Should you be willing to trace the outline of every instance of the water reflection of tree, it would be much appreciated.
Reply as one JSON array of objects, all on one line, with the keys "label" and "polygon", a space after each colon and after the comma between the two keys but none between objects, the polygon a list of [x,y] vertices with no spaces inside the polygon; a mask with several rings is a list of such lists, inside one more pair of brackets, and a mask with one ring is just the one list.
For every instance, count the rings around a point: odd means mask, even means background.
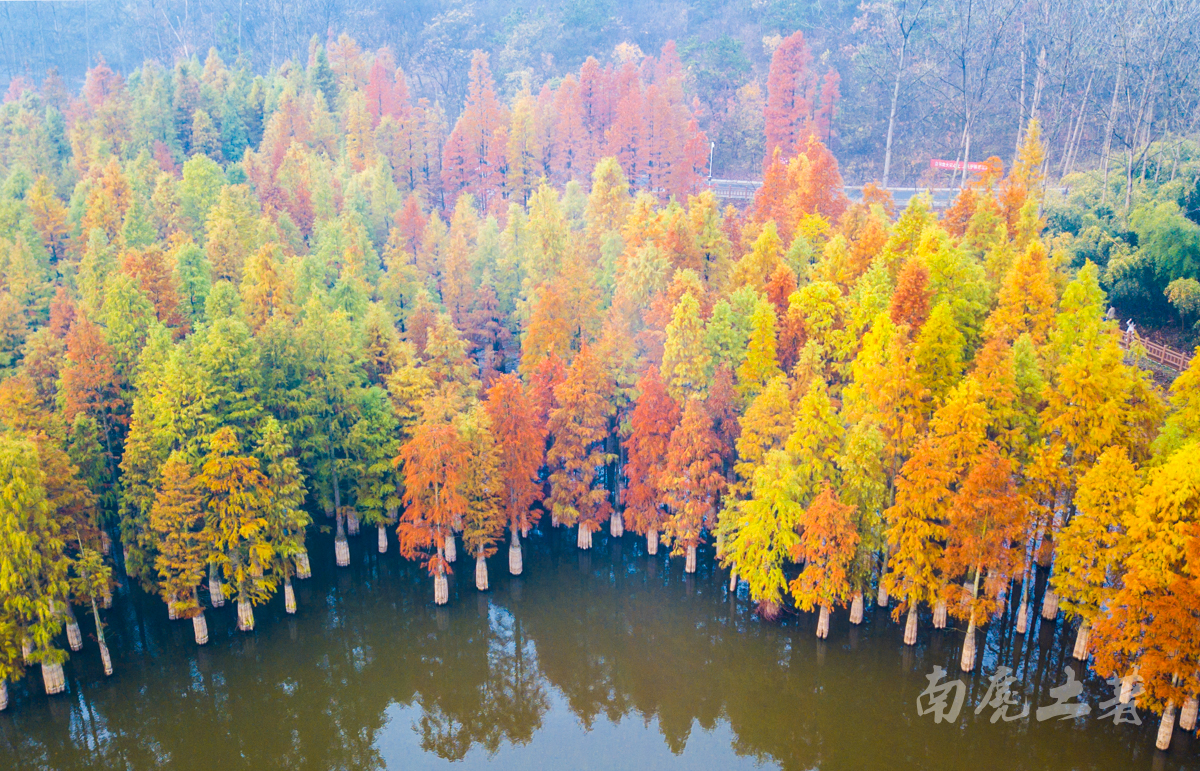
[{"label": "water reflection of tree", "polygon": [[464,613],[441,648],[442,655],[427,672],[431,680],[418,699],[423,711],[418,724],[422,748],[448,760],[461,760],[477,744],[491,756],[505,743],[527,744],[540,726],[548,705],[532,643],[524,635],[521,623],[504,610],[494,608],[478,614]]}]

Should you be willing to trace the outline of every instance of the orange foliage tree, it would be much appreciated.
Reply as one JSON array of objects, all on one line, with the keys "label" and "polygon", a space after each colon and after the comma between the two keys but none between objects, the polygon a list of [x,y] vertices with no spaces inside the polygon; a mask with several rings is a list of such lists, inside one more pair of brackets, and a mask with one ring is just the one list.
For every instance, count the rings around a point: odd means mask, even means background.
[{"label": "orange foliage tree", "polygon": [[609,433],[609,419],[614,411],[610,399],[614,386],[611,375],[593,348],[585,345],[573,362],[564,381],[554,388],[556,407],[549,414],[548,426],[553,442],[547,454],[550,488],[549,507],[556,524],[570,526],[578,524],[578,546],[585,549],[591,547],[591,535],[610,515],[611,507],[607,490],[595,486],[598,471],[614,460],[603,444]]},{"label": "orange foliage tree", "polygon": [[462,490],[472,450],[454,423],[436,419],[424,421],[416,426],[411,439],[403,445],[395,462],[403,468],[405,490],[403,511],[397,529],[401,554],[408,559],[420,560],[435,580],[435,603],[444,604],[448,601],[448,585],[445,576],[451,571],[446,556],[446,542],[454,537],[454,530],[467,510],[467,500]]},{"label": "orange foliage tree", "polygon": [[828,636],[830,610],[836,605],[844,605],[849,598],[853,587],[850,578],[850,569],[860,538],[855,526],[855,507],[840,501],[827,483],[801,516],[798,529],[800,534],[799,540],[792,548],[792,559],[805,565],[801,573],[788,585],[801,610],[810,611],[817,606],[820,610],[817,632],[819,639]]},{"label": "orange foliage tree", "polygon": [[540,515],[531,507],[543,496],[538,477],[545,456],[545,428],[537,413],[537,406],[530,389],[523,386],[518,377],[510,373],[499,376],[487,393],[485,408],[490,418],[499,456],[500,504],[511,532],[510,569],[515,575],[520,573],[520,549],[519,534],[527,534]]},{"label": "orange foliage tree", "polygon": [[627,458],[625,470],[628,481],[621,495],[626,524],[635,532],[646,536],[649,553],[656,554],[661,530],[666,520],[666,512],[663,507],[662,479],[667,459],[667,450],[680,419],[679,406],[668,394],[656,367],[650,366],[637,384],[640,392],[630,418],[630,433],[626,445]]}]

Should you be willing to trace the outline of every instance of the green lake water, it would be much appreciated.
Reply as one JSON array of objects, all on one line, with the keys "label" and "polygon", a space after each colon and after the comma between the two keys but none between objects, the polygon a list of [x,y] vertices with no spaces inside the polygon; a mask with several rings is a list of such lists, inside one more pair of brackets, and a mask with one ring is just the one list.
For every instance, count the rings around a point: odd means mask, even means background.
[{"label": "green lake water", "polygon": [[[117,673],[104,678],[89,621],[81,614],[86,647],[66,664],[67,693],[44,696],[38,671],[11,688],[11,705],[0,717],[0,770],[93,769],[556,769],[585,770],[732,769],[972,769],[1125,769],[1159,771],[1200,767],[1197,739],[1178,729],[1168,753],[1153,748],[1157,717],[1143,710],[1141,727],[1100,720],[1099,702],[1111,697],[1109,685],[1088,674],[1081,699],[1093,708],[1088,717],[1038,722],[1035,709],[1055,702],[1049,691],[1065,681],[1064,666],[1083,667],[1069,658],[1075,631],[1060,618],[1015,636],[1012,609],[988,626],[977,673],[959,674],[962,630],[933,631],[925,613],[917,646],[902,645],[902,627],[869,602],[864,625],[850,626],[846,610],[835,612],[828,641],[815,639],[816,614],[789,615],[773,625],[753,616],[748,598],[727,592],[728,577],[702,549],[698,575],[685,576],[682,559],[646,556],[644,540],[597,535],[592,551],[578,552],[573,531],[536,532],[526,544],[524,576],[508,576],[504,550],[490,561],[492,591],[481,594],[474,589],[473,562],[459,560],[448,607],[434,606],[432,579],[395,553],[377,555],[373,529],[351,540],[352,565],[336,570],[329,537],[312,538],[313,579],[297,583],[298,615],[285,615],[282,597],[256,610],[257,631],[239,633],[232,605],[208,613],[211,643],[198,649],[187,621],[170,622],[163,603],[136,590],[121,589],[105,619]],[[967,685],[963,711],[952,725],[918,715],[917,701],[935,665]],[[992,708],[975,713],[998,666],[1013,668],[1016,698],[1031,707],[1029,717],[991,723]]]}]

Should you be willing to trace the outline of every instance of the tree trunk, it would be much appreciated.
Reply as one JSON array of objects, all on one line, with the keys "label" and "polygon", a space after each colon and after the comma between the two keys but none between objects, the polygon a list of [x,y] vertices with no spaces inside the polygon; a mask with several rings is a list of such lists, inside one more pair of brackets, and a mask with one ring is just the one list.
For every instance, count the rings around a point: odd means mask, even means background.
[{"label": "tree trunk", "polygon": [[522,574],[523,570],[523,562],[522,547],[515,527],[512,531],[509,552],[509,569],[511,575],[518,576]]},{"label": "tree trunk", "polygon": [[696,573],[697,567],[697,546],[694,544],[689,544],[686,550],[685,573],[692,574]]},{"label": "tree trunk", "polygon": [[457,556],[456,538],[453,532],[450,532],[445,539],[444,556],[446,562],[451,563],[456,562]]},{"label": "tree trunk", "polygon": [[488,591],[489,587],[488,578],[488,573],[486,560],[481,550],[477,555],[475,571],[475,579],[477,590],[481,592]]},{"label": "tree trunk", "polygon": [[1042,610],[1042,617],[1046,620],[1051,621],[1055,620],[1058,614],[1058,595],[1051,589],[1047,588],[1044,598]]},{"label": "tree trunk", "polygon": [[659,536],[658,531],[653,529],[648,531],[646,535],[647,541],[647,551],[650,556],[656,556],[658,551],[659,541]]},{"label": "tree trunk", "polygon": [[69,646],[73,652],[77,652],[81,650],[83,646],[82,638],[79,626],[71,605],[69,601],[65,603],[67,620],[66,629]]},{"label": "tree trunk", "polygon": [[1156,744],[1157,749],[1165,751],[1169,748],[1174,728],[1175,718],[1175,707],[1173,701],[1169,700],[1161,718],[1160,725],[1157,733]]},{"label": "tree trunk", "polygon": [[591,548],[592,544],[592,535],[591,530],[582,523],[580,523],[577,530],[577,547],[582,550],[587,550]]},{"label": "tree trunk", "polygon": [[1139,667],[1135,666],[1132,673],[1122,678],[1120,690],[1118,695],[1119,703],[1127,705],[1133,696],[1133,689],[1137,679]]},{"label": "tree trunk", "polygon": [[356,511],[350,510],[352,511],[347,512],[346,520],[347,528],[347,534],[353,537],[358,536],[360,532],[360,521]]},{"label": "tree trunk", "polygon": [[168,600],[166,603],[168,611],[168,615],[169,621],[173,621],[178,620],[178,616],[177,603],[172,600]]},{"label": "tree trunk", "polygon": [[944,629],[947,624],[947,607],[944,600],[939,599],[936,604],[933,613],[933,627],[936,629]]},{"label": "tree trunk", "polygon": [[736,571],[731,569],[730,575],[729,590],[732,593],[737,591],[738,584],[738,580],[737,576]]},{"label": "tree trunk", "polygon": [[1072,655],[1072,657],[1081,661],[1087,661],[1088,657],[1088,646],[1090,630],[1090,625],[1085,619],[1079,627]]},{"label": "tree trunk", "polygon": [[1119,67],[1114,83],[1114,87],[1105,134],[1105,139],[1101,156],[1101,164],[1103,175],[1101,194],[1101,204],[1106,203],[1108,191],[1110,155],[1113,131],[1115,122],[1124,67],[1123,62]]},{"label": "tree trunk", "polygon": [[821,605],[816,633],[816,636],[820,639],[828,638],[830,618],[830,608],[826,605]]},{"label": "tree trunk", "polygon": [[103,624],[99,612],[94,596],[91,599],[91,606],[93,614],[97,638],[101,652],[102,663],[104,664],[106,676],[111,676],[113,672],[113,668],[106,641]]},{"label": "tree trunk", "polygon": [[610,519],[610,535],[615,538],[619,538],[622,537],[624,532],[623,517],[620,512],[615,512]]},{"label": "tree trunk", "polygon": [[209,639],[208,627],[204,613],[202,612],[192,618],[195,641],[197,645],[204,645],[208,643]]},{"label": "tree trunk", "polygon": [[917,637],[917,607],[916,602],[910,602],[904,635],[904,645],[915,645]]},{"label": "tree trunk", "polygon": [[45,691],[48,695],[52,695],[60,693],[65,690],[65,678],[63,668],[61,664],[50,664],[42,663],[42,672]]},{"label": "tree trunk", "polygon": [[238,630],[245,632],[250,632],[254,630],[254,618],[252,606],[250,601],[245,599],[238,599]]},{"label": "tree trunk", "polygon": [[892,153],[893,137],[897,111],[899,93],[909,35],[904,35],[900,52],[893,89],[885,147],[885,155],[881,186],[886,189],[888,184]]},{"label": "tree trunk", "polygon": [[386,531],[387,529],[385,524],[380,523],[378,527],[378,554],[385,554],[388,549],[388,541]]},{"label": "tree trunk", "polygon": [[297,611],[297,605],[293,586],[290,578],[285,579],[284,593],[285,601],[285,611],[289,614],[295,614]]},{"label": "tree trunk", "polygon": [[216,565],[210,565],[209,585],[210,603],[213,608],[221,608],[225,603],[225,599],[222,584],[217,573]]},{"label": "tree trunk", "polygon": [[960,665],[962,672],[969,672],[974,669],[976,657],[976,625],[974,612],[972,611],[970,618],[961,659]]},{"label": "tree trunk", "polygon": [[438,605],[444,605],[448,603],[449,596],[448,593],[448,581],[446,575],[439,570],[435,577],[435,603]]},{"label": "tree trunk", "polygon": [[335,538],[335,553],[336,565],[339,567],[347,567],[350,563],[350,556],[348,546],[348,542],[343,534]]},{"label": "tree trunk", "polygon": [[111,609],[113,600],[112,590],[110,586],[107,586],[104,591],[101,602],[101,607],[106,610]]},{"label": "tree trunk", "polygon": [[1025,634],[1027,630],[1028,614],[1028,605],[1027,601],[1023,599],[1019,609],[1016,621],[1016,633],[1021,635]]},{"label": "tree trunk", "polygon": [[850,613],[850,622],[855,625],[861,624],[863,619],[864,609],[864,601],[862,592],[856,592],[853,596]]},{"label": "tree trunk", "polygon": [[103,668],[106,676],[111,676],[114,670],[109,649],[105,643],[101,642],[99,646],[100,650]]},{"label": "tree trunk", "polygon": [[295,559],[296,571],[296,577],[299,579],[306,579],[311,578],[311,565],[308,553],[306,550],[298,554]]},{"label": "tree trunk", "polygon": [[1192,731],[1196,729],[1197,716],[1200,706],[1200,702],[1195,695],[1184,701],[1181,711],[1179,723],[1181,729],[1188,731]]},{"label": "tree trunk", "polygon": [[7,709],[9,699],[7,681],[0,679],[0,711]]},{"label": "tree trunk", "polygon": [[26,666],[30,665],[33,652],[33,648],[32,641],[27,638],[25,638],[22,643],[22,653],[23,661]]},{"label": "tree trunk", "polygon": [[889,601],[888,591],[881,581],[878,588],[877,599],[877,606],[883,608],[888,607]]}]

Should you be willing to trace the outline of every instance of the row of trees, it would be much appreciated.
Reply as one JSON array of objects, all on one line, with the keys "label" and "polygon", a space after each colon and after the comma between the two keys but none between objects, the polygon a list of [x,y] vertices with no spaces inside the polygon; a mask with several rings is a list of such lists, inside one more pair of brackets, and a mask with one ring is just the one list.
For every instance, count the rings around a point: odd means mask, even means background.
[{"label": "row of trees", "polygon": [[[507,539],[511,572],[522,572],[521,539],[533,526],[575,527],[581,550],[606,523],[615,538],[627,528],[696,567],[698,546],[708,540],[766,619],[795,607],[819,611],[818,635],[827,635],[829,615],[847,604],[856,623],[868,594],[906,619],[905,642],[914,643],[919,608],[931,607],[935,627],[954,614],[969,626],[962,667],[975,667],[975,633],[1005,601],[1018,604],[1023,629],[1033,565],[1049,568],[1055,590],[1042,612],[1082,618],[1079,651],[1106,677],[1138,666],[1148,702],[1170,723],[1179,704],[1193,720],[1200,652],[1189,640],[1195,617],[1195,372],[1177,380],[1169,403],[1124,356],[1093,264],[1072,273],[1039,236],[1044,157],[1035,120],[1008,175],[996,160],[939,220],[921,196],[897,214],[887,193],[871,186],[856,203],[846,199],[836,161],[795,103],[779,125],[802,120],[802,131],[772,148],[764,183],[750,211],[721,210],[710,192],[663,201],[658,190],[633,194],[619,148],[592,168],[589,185],[536,183],[526,198],[493,186],[495,166],[478,163],[449,212],[392,188],[397,166],[352,140],[319,144],[295,113],[281,107],[239,163],[196,150],[180,168],[170,154],[111,142],[110,76],[97,72],[68,131],[78,152],[54,172],[10,150],[0,209],[8,228],[0,247],[6,364],[2,396],[6,473],[0,532],[5,548],[46,550],[5,570],[27,571],[0,588],[0,654],[6,681],[40,661],[49,691],[62,685],[55,639],[76,605],[101,607],[108,592],[105,533],[119,536],[122,569],[206,637],[203,609],[236,598],[240,628],[253,628],[253,608],[283,589],[287,610],[296,610],[291,581],[309,572],[304,536],[312,512],[335,531],[335,561],[348,563],[347,539],[365,524],[429,570],[440,603],[461,542],[487,589],[487,558]],[[400,84],[384,66],[367,87],[384,127]],[[278,98],[323,101],[318,55],[304,92],[283,86]],[[480,126],[490,114],[483,57],[476,58],[477,91]],[[672,79],[667,53],[644,79],[649,90]],[[59,113],[47,108],[34,132],[50,132]],[[81,175],[65,203],[55,180]],[[352,77],[337,88],[348,106],[357,94]],[[789,88],[811,91],[812,79],[794,78]]]},{"label": "row of trees", "polygon": [[1050,169],[1059,174],[1098,165],[1126,181],[1140,158],[1174,161],[1195,153],[1180,141],[1191,134],[1198,95],[1194,38],[1198,14],[1193,4],[1146,0],[1115,5],[1078,0],[1046,7],[1003,0],[974,1],[882,0],[865,4],[796,4],[783,0],[651,3],[549,2],[532,9],[433,0],[401,9],[382,2],[263,4],[255,7],[219,0],[199,9],[180,2],[161,7],[147,0],[127,0],[101,9],[14,7],[5,15],[10,34],[0,44],[0,85],[56,67],[75,85],[101,54],[127,74],[145,58],[169,64],[215,48],[226,61],[242,60],[251,71],[274,69],[285,61],[304,62],[315,32],[332,52],[345,32],[370,48],[391,45],[418,95],[456,114],[469,92],[468,73],[474,49],[487,49],[508,102],[529,82],[534,91],[578,69],[589,56],[623,47],[657,51],[670,39],[678,40],[690,91],[706,106],[700,127],[717,143],[714,164],[720,177],[755,174],[763,151],[762,130],[770,63],[783,38],[797,28],[807,30],[819,77],[831,70],[853,99],[840,107],[827,140],[854,179],[912,183],[928,172],[928,158],[1014,156],[1024,120],[1039,116],[1046,127]]}]

